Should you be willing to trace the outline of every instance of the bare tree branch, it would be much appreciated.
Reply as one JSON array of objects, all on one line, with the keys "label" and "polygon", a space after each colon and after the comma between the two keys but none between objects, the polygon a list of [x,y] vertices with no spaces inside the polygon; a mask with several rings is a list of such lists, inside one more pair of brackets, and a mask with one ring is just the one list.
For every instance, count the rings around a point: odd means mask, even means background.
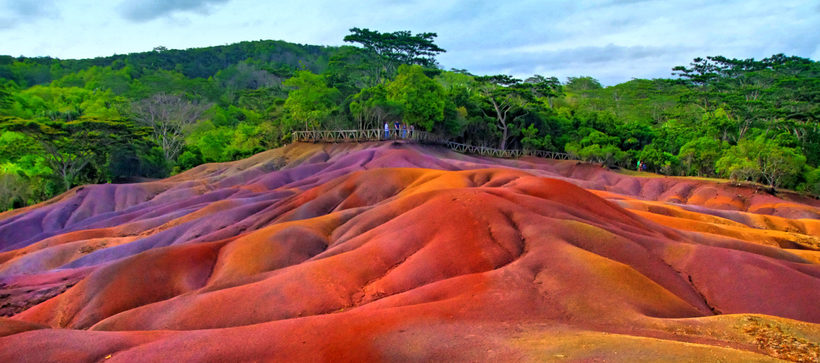
[{"label": "bare tree branch", "polygon": [[136,121],[152,128],[154,141],[162,148],[165,159],[170,163],[174,162],[184,146],[184,131],[186,127],[197,122],[210,105],[192,102],[176,95],[158,94],[133,104]]}]

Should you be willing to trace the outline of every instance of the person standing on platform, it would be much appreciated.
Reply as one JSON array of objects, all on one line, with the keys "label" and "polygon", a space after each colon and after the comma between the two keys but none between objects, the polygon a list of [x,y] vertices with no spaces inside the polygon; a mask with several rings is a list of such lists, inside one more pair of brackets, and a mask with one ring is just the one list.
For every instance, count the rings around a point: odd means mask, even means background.
[{"label": "person standing on platform", "polygon": [[384,127],[384,139],[388,139],[389,137],[389,123],[386,121],[385,120]]}]

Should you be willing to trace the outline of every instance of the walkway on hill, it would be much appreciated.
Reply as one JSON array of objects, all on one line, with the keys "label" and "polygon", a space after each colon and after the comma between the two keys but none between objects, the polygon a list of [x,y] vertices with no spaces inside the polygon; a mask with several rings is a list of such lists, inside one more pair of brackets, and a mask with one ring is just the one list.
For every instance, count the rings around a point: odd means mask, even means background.
[{"label": "walkway on hill", "polygon": [[422,131],[407,131],[403,138],[395,130],[391,130],[386,134],[382,129],[367,129],[363,130],[335,130],[293,131],[292,138],[293,142],[351,143],[392,140],[404,140],[417,143],[442,145],[456,152],[503,158],[517,158],[523,156],[531,156],[545,158],[565,160],[571,159],[569,154],[557,152],[538,150],[523,150],[517,149],[507,150],[456,143],[448,140],[442,136]]}]

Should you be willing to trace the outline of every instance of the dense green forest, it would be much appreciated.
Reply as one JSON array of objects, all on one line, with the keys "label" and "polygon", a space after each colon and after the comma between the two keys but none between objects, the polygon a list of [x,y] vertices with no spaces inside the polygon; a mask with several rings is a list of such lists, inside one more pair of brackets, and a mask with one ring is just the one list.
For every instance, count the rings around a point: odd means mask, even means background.
[{"label": "dense green forest", "polygon": [[300,45],[277,41],[259,41],[185,50],[170,50],[160,46],[149,52],[79,60],[0,56],[0,211],[42,201],[80,184],[128,182],[171,175],[203,163],[235,160],[288,143],[292,130],[378,128],[385,122],[405,122],[423,130],[441,133],[459,142],[485,146],[565,151],[581,159],[613,167],[635,168],[639,160],[651,171],[664,174],[727,178],[820,195],[820,62],[778,54],[761,60],[718,57],[695,58],[690,64],[671,68],[673,79],[634,80],[606,88],[591,77],[570,77],[565,80],[537,75],[522,80],[506,75],[475,76],[466,70],[441,70],[434,57],[444,51],[435,44],[436,33],[380,32],[356,28],[344,39],[352,45],[337,47]]}]

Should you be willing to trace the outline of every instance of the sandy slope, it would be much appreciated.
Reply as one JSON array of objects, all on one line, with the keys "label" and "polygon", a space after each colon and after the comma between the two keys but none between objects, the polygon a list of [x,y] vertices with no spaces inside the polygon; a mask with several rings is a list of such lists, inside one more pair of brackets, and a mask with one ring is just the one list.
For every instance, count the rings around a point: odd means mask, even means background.
[{"label": "sandy slope", "polygon": [[469,157],[437,148],[391,143],[331,145],[296,144],[232,163],[205,165],[162,181],[141,184],[84,186],[39,206],[0,215],[0,312],[11,317],[0,319],[0,361],[45,360],[235,360],[240,359],[333,360],[596,360],[817,360],[820,355],[820,209],[817,202],[789,195],[789,200],[748,189],[692,179],[629,176],[574,162],[536,159],[504,160]]}]

